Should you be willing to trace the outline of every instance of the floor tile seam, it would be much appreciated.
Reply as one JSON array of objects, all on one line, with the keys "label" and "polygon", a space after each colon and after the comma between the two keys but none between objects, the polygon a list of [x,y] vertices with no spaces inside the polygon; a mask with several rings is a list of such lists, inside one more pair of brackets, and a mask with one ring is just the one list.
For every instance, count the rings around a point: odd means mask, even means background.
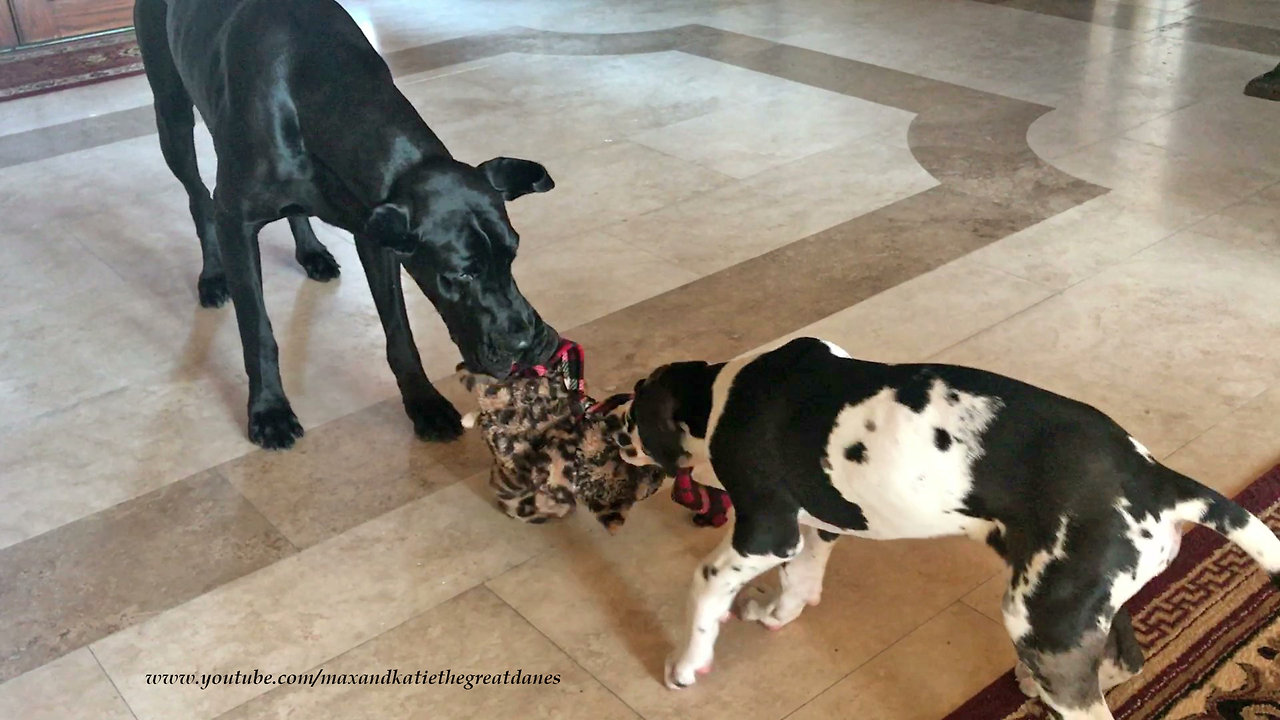
[{"label": "floor tile seam", "polygon": [[[1191,10],[1200,3],[1192,3],[1184,7],[1169,11],[1174,14],[1187,13],[1164,24],[1144,29],[1125,27],[1118,22],[1098,21],[1091,19],[1083,19],[1064,16],[1033,9],[1015,7],[1004,5],[998,0],[971,0],[975,2],[991,5],[1030,14],[1043,15],[1079,23],[1091,25],[1097,25],[1142,35],[1150,35],[1154,36],[1167,31],[1174,26],[1193,19],[1223,22],[1233,22],[1196,14]],[[1131,6],[1136,9],[1154,12],[1161,12],[1156,8],[1141,6]],[[1244,25],[1251,27],[1267,27],[1235,22],[1231,24]],[[1227,47],[1212,43],[1199,43],[1218,47]],[[1126,3],[1117,3],[1122,6]]]},{"label": "floor tile seam", "polygon": [[[1087,149],[1101,143],[1117,139],[1135,141],[1126,137],[1127,133],[1160,118],[1183,110],[1206,101],[1204,97],[1194,96],[1179,100],[1174,107],[1154,117],[1146,118],[1131,124],[1127,121],[1123,121],[1117,124],[1122,125],[1122,129],[1111,131],[1099,138],[1067,148],[1055,151],[1050,154],[1043,154],[1033,149],[1033,151],[1047,162],[1051,163],[1064,157]],[[1060,111],[1065,113],[1074,112],[1088,112],[1089,108],[1083,101],[1078,102],[1073,98],[1066,98],[1061,102],[1070,103],[1071,107],[1056,106],[1053,112]],[[1053,113],[1047,113],[1036,120],[1046,118]]]},{"label": "floor tile seam", "polygon": [[[327,664],[369,644],[436,610],[461,596],[478,588],[488,589],[485,585],[490,578],[485,577],[465,586],[459,586],[452,593],[441,597],[407,616],[389,627],[379,629],[350,646],[333,654],[309,667],[307,671],[321,669]],[[288,556],[252,572],[227,582],[187,601],[158,612],[146,620],[118,630],[85,646],[92,652],[94,647],[149,620],[187,605],[193,601],[234,583],[243,582],[247,578],[270,567],[283,560],[300,557],[306,550],[295,555]],[[222,718],[243,706],[279,691],[283,691],[286,686],[270,688],[214,716],[211,720]],[[115,686],[115,678],[105,666],[99,664]],[[121,694],[127,704],[127,698]],[[313,544],[309,549],[318,546]],[[327,538],[325,542],[334,538]],[[503,573],[499,572],[494,577]]]},{"label": "floor tile seam", "polygon": [[[107,515],[120,507],[150,495],[158,495],[181,483],[191,480],[201,475],[209,475],[223,482],[257,515],[259,520],[287,544],[289,552],[257,567],[246,567],[244,572],[181,602],[141,616],[129,625],[117,628],[111,632],[77,646],[66,649],[33,670],[43,667],[81,649],[91,649],[92,645],[125,629],[139,625],[168,610],[183,605],[230,583],[253,574],[301,552],[301,548],[284,532],[250,499],[215,466],[195,473],[119,502],[113,505],[83,516],[16,543],[0,548],[0,554],[28,543],[39,540],[52,533],[80,522]],[[224,527],[221,539],[234,538],[229,527]]]},{"label": "floor tile seam", "polygon": [[[694,166],[718,176],[718,181],[714,186],[707,188],[703,192],[710,192],[722,189],[734,183],[743,182],[745,178],[739,178],[707,165],[702,161],[691,160],[679,157],[667,151],[632,138],[647,132],[669,129],[670,125],[638,131],[622,138],[622,141],[681,164]],[[649,212],[655,212],[688,199],[682,198],[679,200],[668,203]]]},{"label": "floor tile seam", "polygon": [[[264,509],[254,502],[223,469],[231,460],[211,467],[201,472],[210,474],[228,485],[242,501],[246,503],[261,519],[271,529],[288,544],[291,552],[269,563],[246,574],[247,575],[270,566],[283,559],[297,555],[309,546],[301,546],[286,532],[274,522]],[[338,537],[344,533],[338,533],[329,537]],[[186,478],[175,482],[184,482]],[[205,592],[213,591],[216,587]],[[191,477],[201,473],[194,473]]]},{"label": "floor tile seam", "polygon": [[83,647],[87,650],[104,677],[110,684],[116,695],[134,719],[139,720],[137,713],[120,690],[114,678],[111,677],[92,648],[87,645]]},{"label": "floor tile seam", "polygon": [[957,604],[963,605],[963,597],[979,586],[974,586],[961,595],[955,600],[947,604],[914,627],[906,631],[834,681],[814,693],[810,698],[788,713],[782,716],[781,720],[789,720],[806,707],[833,688],[846,680],[861,669],[867,667],[877,659],[904,643],[911,635],[942,615]]},{"label": "floor tile seam", "polygon": [[999,326],[1023,315],[1033,311],[1048,302],[1060,296],[1062,292],[1058,291],[1052,293],[1041,299],[984,328],[978,330],[955,342],[928,355],[924,358],[924,362],[939,362],[939,358],[956,348],[989,332]]},{"label": "floor tile seam", "polygon": [[[1280,382],[1269,384],[1262,390],[1245,399],[1237,405],[1230,408],[1212,423],[1172,450],[1168,451],[1158,458],[1162,463],[1166,462],[1174,455],[1182,451],[1214,430],[1222,426],[1238,413],[1244,410],[1267,394],[1280,387]],[[1253,479],[1252,474],[1244,480]]]},{"label": "floor tile seam", "polygon": [[[307,673],[321,670],[330,663],[369,645],[386,636],[399,631],[406,625],[415,621],[466,593],[483,586],[484,580],[471,586],[461,589],[456,593],[380,631],[343,650],[339,651],[328,657],[301,671],[285,670],[289,673],[298,672]],[[300,686],[277,685],[222,712],[209,720],[217,720],[226,717],[245,706],[275,694],[287,692],[287,688]]]},{"label": "floor tile seam", "polygon": [[[623,698],[607,683],[579,662],[576,657],[552,638],[538,625],[524,614],[491,586],[492,581],[495,577],[485,581],[483,585],[485,591],[495,598],[511,611],[547,642],[602,688],[612,696],[624,707],[631,711],[635,717],[643,720],[645,716]],[[536,558],[530,558],[526,563]]]},{"label": "floor tile seam", "polygon": [[1103,140],[1116,139],[1139,144],[1145,147],[1159,150],[1171,156],[1176,160],[1203,165],[1207,165],[1229,171],[1249,172],[1267,176],[1272,182],[1250,193],[1249,197],[1273,187],[1280,178],[1280,171],[1232,162],[1212,161],[1197,157],[1172,147],[1160,145],[1153,141],[1132,137],[1128,133],[1197,105],[1208,103],[1211,98],[1203,98],[1190,104],[1148,120]]},{"label": "floor tile seam", "polygon": [[[1103,274],[1128,264],[1138,255],[1190,229],[1216,214],[1211,212],[1183,222],[1157,238],[1110,262],[1096,270],[1061,287],[1045,284],[1033,278],[1023,276],[1013,271],[994,265],[992,261],[976,257],[974,261],[986,268],[1000,272],[1010,277],[1030,283],[1047,290],[1056,295],[1061,295],[1074,288]],[[1014,315],[997,322],[1002,323],[1014,317]]]}]

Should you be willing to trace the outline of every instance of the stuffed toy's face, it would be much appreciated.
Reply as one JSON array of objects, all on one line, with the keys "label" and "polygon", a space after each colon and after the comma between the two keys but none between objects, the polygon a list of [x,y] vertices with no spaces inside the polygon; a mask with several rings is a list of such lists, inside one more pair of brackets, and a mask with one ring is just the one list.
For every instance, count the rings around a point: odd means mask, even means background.
[{"label": "stuffed toy's face", "polygon": [[612,534],[621,526],[631,505],[655,492],[666,478],[658,467],[639,467],[622,462],[616,437],[624,418],[619,412],[583,413],[583,398],[566,388],[563,379],[554,374],[498,380],[462,372],[463,385],[477,394],[478,411],[463,418],[465,427],[479,427],[495,460],[490,482],[497,492],[499,506],[512,517],[535,523],[570,513],[577,501],[585,504]]}]

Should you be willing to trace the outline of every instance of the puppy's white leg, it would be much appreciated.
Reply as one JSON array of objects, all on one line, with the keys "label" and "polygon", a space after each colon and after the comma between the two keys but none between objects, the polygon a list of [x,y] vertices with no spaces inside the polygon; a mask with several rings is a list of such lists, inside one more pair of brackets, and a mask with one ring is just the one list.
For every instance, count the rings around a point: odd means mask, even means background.
[{"label": "puppy's white leg", "polygon": [[759,596],[745,596],[739,601],[738,614],[743,620],[758,621],[771,630],[779,629],[799,616],[806,605],[816,605],[820,602],[826,565],[834,545],[835,538],[824,539],[817,528],[801,525],[802,549],[794,559],[784,563],[780,571],[781,589],[770,598],[761,591],[751,590]]},{"label": "puppy's white leg", "polygon": [[747,582],[783,562],[787,559],[773,555],[743,555],[733,548],[731,531],[716,549],[706,557],[694,574],[688,607],[689,627],[685,641],[666,663],[665,681],[668,688],[677,689],[694,684],[698,674],[709,671],[713,656],[721,618],[729,612],[735,596]]}]

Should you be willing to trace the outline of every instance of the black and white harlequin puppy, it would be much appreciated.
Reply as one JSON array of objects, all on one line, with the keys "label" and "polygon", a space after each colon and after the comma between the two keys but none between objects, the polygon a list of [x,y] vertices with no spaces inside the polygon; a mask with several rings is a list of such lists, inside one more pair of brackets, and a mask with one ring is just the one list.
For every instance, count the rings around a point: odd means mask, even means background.
[{"label": "black and white harlequin puppy", "polygon": [[1280,583],[1280,540],[1262,522],[1225,497],[1158,463],[1139,442],[1095,408],[1006,377],[952,365],[887,365],[853,359],[833,344],[804,337],[761,355],[726,363],[684,362],[663,366],[637,385],[621,442],[632,464],[657,463],[667,471],[707,463],[732,500],[736,515],[731,533],[694,573],[687,638],[667,663],[666,682],[672,689],[688,686],[710,666],[719,623],[747,582],[780,564],[781,589],[767,601],[743,594],[737,614],[776,630],[820,599],[825,564],[838,535],[888,539],[965,535],[989,544],[1015,571],[1003,603],[1004,621],[1018,652],[1023,690],[1036,694],[1068,720],[1111,718],[1101,692],[1137,673],[1144,661],[1123,603],[1169,564],[1179,548],[1181,521],[1207,525],[1239,545]]}]

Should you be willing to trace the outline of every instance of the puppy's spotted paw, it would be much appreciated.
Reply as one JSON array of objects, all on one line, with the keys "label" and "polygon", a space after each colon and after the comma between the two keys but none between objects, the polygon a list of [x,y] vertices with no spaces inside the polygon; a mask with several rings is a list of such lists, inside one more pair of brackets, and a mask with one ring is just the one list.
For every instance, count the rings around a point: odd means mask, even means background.
[{"label": "puppy's spotted paw", "polygon": [[1029,668],[1020,659],[1015,666],[1015,676],[1017,680],[1020,691],[1029,698],[1036,698],[1040,696],[1040,688],[1037,682],[1034,678]]},{"label": "puppy's spotted paw", "polygon": [[747,586],[735,601],[735,612],[740,619],[750,622],[759,622],[771,631],[777,630],[790,621],[777,617],[780,592],[767,590],[756,586]]},{"label": "puppy's spotted paw", "polygon": [[684,662],[672,657],[668,657],[665,664],[664,673],[666,686],[670,689],[677,690],[688,687],[696,683],[698,677],[709,673],[712,668],[710,660],[701,667],[696,667],[691,663]]}]

